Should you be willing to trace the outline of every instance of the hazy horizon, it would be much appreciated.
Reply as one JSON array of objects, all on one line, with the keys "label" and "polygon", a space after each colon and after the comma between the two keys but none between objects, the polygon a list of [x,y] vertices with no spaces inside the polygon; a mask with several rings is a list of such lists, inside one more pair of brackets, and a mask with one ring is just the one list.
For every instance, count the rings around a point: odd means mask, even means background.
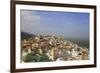
[{"label": "hazy horizon", "polygon": [[82,13],[76,12],[59,12],[53,11],[55,12],[51,11],[45,11],[29,10],[21,10],[21,31],[32,34],[38,34],[53,35],[62,36],[68,38],[77,38],[82,39],[80,38],[85,39],[89,39],[89,13],[84,13],[80,12]]}]

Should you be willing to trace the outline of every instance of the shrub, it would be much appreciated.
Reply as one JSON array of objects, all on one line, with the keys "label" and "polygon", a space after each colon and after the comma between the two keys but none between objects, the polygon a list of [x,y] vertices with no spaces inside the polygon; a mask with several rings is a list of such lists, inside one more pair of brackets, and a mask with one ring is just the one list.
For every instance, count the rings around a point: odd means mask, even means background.
[{"label": "shrub", "polygon": [[43,54],[39,54],[29,53],[31,54],[27,54],[26,57],[25,62],[44,62],[51,61],[48,57],[47,55]]}]

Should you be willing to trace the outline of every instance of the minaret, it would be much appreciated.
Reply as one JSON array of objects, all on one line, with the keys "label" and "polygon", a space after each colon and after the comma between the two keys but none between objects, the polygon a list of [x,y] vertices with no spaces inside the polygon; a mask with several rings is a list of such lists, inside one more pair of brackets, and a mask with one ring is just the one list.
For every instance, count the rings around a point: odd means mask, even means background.
[{"label": "minaret", "polygon": [[54,49],[52,49],[51,52],[51,58],[54,62]]}]

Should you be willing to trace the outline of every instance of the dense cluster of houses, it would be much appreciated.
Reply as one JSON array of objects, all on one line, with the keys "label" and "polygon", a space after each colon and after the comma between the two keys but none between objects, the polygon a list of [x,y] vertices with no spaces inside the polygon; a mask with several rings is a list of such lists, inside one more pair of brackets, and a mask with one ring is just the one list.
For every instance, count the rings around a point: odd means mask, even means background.
[{"label": "dense cluster of houses", "polygon": [[26,62],[23,60],[23,56],[24,57],[29,54],[31,53],[38,54],[45,54],[50,60],[51,61],[63,61],[78,60],[88,60],[89,58],[89,52],[88,48],[84,47],[82,47],[74,43],[63,39],[63,38],[55,36],[49,35],[43,36],[45,35],[36,35],[32,37],[31,38],[25,39],[21,41],[21,58],[22,62]]}]

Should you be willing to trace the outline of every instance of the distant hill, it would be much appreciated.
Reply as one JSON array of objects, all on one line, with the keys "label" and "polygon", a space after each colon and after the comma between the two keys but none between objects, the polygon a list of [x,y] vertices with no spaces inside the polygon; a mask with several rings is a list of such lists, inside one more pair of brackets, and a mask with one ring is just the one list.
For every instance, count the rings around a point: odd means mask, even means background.
[{"label": "distant hill", "polygon": [[21,40],[30,38],[31,37],[35,35],[33,35],[25,32],[21,32]]},{"label": "distant hill", "polygon": [[65,40],[68,40],[79,45],[80,46],[89,48],[89,42],[90,44],[89,39],[75,39],[71,38],[73,39],[69,38],[65,38]]}]

